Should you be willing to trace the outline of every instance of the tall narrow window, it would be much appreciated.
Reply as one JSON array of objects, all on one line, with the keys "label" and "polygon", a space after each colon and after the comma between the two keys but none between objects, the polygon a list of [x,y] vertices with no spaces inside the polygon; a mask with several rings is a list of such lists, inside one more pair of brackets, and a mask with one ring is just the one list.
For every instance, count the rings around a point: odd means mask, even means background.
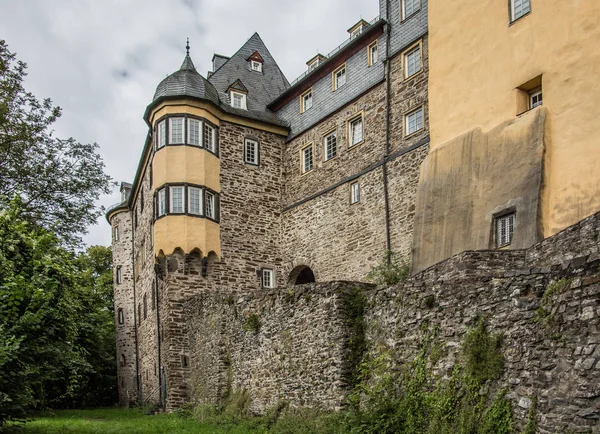
[{"label": "tall narrow window", "polygon": [[163,120],[158,123],[157,127],[156,136],[156,145],[157,149],[161,148],[166,145],[166,122],[167,121]]},{"label": "tall narrow window", "polygon": [[145,293],[143,297],[143,318],[146,319],[147,317],[148,308],[147,303],[147,294]]},{"label": "tall narrow window", "polygon": [[303,113],[311,108],[313,104],[312,89],[309,89],[309,90],[303,93],[300,98],[300,112]]},{"label": "tall narrow window", "polygon": [[138,303],[138,326],[142,324],[141,323],[142,317],[141,318],[142,312],[142,308],[140,303]]},{"label": "tall narrow window", "polygon": [[216,153],[216,139],[215,128],[205,122],[204,125],[204,147],[210,151],[214,153]]},{"label": "tall narrow window", "polygon": [[423,127],[423,108],[421,107],[409,113],[405,117],[405,122],[406,136],[410,135],[422,129]]},{"label": "tall narrow window", "polygon": [[402,8],[402,20],[404,20],[408,18],[421,9],[421,0],[401,0]]},{"label": "tall narrow window", "polygon": [[345,84],[346,82],[346,66],[345,64],[343,65],[333,72],[333,89],[334,91]]},{"label": "tall narrow window", "polygon": [[114,229],[114,239],[115,241],[119,241],[119,230],[118,226],[115,226]]},{"label": "tall narrow window", "polygon": [[188,125],[187,129],[188,135],[188,144],[192,145],[201,146],[201,138],[200,134],[201,128],[201,122],[196,119],[188,118]]},{"label": "tall narrow window", "polygon": [[151,309],[154,310],[155,310],[156,306],[156,298],[158,283],[155,279],[153,282],[152,294]]},{"label": "tall narrow window", "polygon": [[360,202],[360,186],[358,181],[353,183],[350,186],[350,203],[353,204]]},{"label": "tall narrow window", "polygon": [[213,193],[206,191],[205,194],[205,213],[206,217],[208,217],[212,219],[215,219],[216,213],[215,201],[215,197]]},{"label": "tall narrow window", "polygon": [[245,139],[244,152],[244,161],[248,164],[259,165],[259,143],[255,140],[249,139]]},{"label": "tall narrow window", "polygon": [[184,195],[184,186],[172,186],[169,191],[170,195],[170,213],[184,213],[184,203],[183,199]]},{"label": "tall narrow window", "polygon": [[541,87],[529,92],[529,108],[532,109],[538,106],[542,105],[543,101],[542,96],[542,91]]},{"label": "tall narrow window", "polygon": [[123,354],[121,354],[120,359],[120,366],[123,367],[126,365],[126,356]]},{"label": "tall narrow window", "polygon": [[266,269],[262,269],[262,287],[265,288],[274,288],[275,286],[274,270],[264,268]]},{"label": "tall narrow window", "polygon": [[369,45],[368,50],[368,65],[371,66],[377,62],[378,60],[378,41],[374,41],[373,43]]},{"label": "tall narrow window", "polygon": [[117,266],[116,269],[115,278],[116,284],[120,284],[122,281],[122,270],[121,266]]},{"label": "tall narrow window", "polygon": [[333,158],[337,155],[337,132],[333,131],[324,137],[324,147],[325,161],[329,160]]},{"label": "tall narrow window", "polygon": [[516,20],[529,13],[531,10],[530,0],[510,0],[510,4],[511,22]]},{"label": "tall narrow window", "polygon": [[202,189],[194,187],[188,187],[188,199],[189,203],[188,208],[190,214],[201,215],[202,211]]},{"label": "tall narrow window", "polygon": [[158,193],[158,217],[162,216],[166,214],[166,189],[160,189]]},{"label": "tall narrow window", "polygon": [[312,144],[311,144],[301,150],[301,165],[302,173],[306,173],[312,170],[313,168],[313,148]]},{"label": "tall narrow window", "polygon": [[421,49],[419,45],[409,51],[404,55],[405,65],[405,79],[417,73],[421,70]]},{"label": "tall narrow window", "polygon": [[170,137],[169,144],[184,144],[184,118],[169,118],[169,129]]},{"label": "tall narrow window", "polygon": [[124,315],[123,310],[124,309],[120,308],[118,310],[118,324],[120,325],[124,324]]},{"label": "tall narrow window", "polygon": [[361,115],[349,121],[349,147],[355,146],[363,141],[363,119]]},{"label": "tall narrow window", "polygon": [[515,221],[515,212],[495,218],[496,247],[503,247],[511,244],[513,238]]}]

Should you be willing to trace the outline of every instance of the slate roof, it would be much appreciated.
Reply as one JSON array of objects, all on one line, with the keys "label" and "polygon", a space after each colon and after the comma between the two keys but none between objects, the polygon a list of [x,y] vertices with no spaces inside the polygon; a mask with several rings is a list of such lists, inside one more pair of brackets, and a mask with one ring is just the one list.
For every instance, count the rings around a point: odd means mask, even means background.
[{"label": "slate roof", "polygon": [[185,58],[179,70],[165,78],[158,86],[154,95],[153,102],[162,97],[187,96],[209,100],[219,106],[219,96],[217,91],[213,85],[198,73],[188,53]]},{"label": "slate roof", "polygon": [[[216,89],[220,99],[230,112],[253,118],[283,125],[289,124],[267,109],[267,104],[289,88],[289,83],[263,42],[258,33],[254,33],[250,39],[228,60],[210,75],[209,81]],[[227,91],[237,80],[241,81],[248,90],[247,101],[247,110],[233,109],[230,105],[230,96]],[[248,59],[254,52],[258,52],[264,60],[262,73],[251,70]]]}]

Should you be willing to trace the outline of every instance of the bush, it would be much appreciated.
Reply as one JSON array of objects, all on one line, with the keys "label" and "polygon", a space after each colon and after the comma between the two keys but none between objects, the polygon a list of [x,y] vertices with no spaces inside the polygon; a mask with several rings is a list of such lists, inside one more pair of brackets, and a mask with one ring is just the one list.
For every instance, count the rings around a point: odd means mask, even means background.
[{"label": "bush", "polygon": [[367,274],[366,279],[374,283],[379,286],[390,286],[406,280],[410,274],[410,260],[406,258],[399,258],[396,253],[387,250],[382,256],[381,261],[376,266],[372,267],[371,271]]}]

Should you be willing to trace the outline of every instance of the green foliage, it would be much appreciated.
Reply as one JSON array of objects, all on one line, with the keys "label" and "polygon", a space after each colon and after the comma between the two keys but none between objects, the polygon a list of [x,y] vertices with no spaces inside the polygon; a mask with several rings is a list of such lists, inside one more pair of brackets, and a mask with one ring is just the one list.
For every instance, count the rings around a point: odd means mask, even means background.
[{"label": "green foliage", "polygon": [[478,382],[483,383],[489,380],[495,380],[499,378],[502,373],[504,366],[504,358],[501,349],[503,340],[501,335],[493,335],[488,332],[486,323],[484,318],[479,318],[475,326],[467,334],[463,344],[463,353],[465,358],[467,374]]},{"label": "green foliage", "polygon": [[[348,352],[349,354],[348,359],[352,367],[357,367],[362,359],[366,349],[365,325],[364,320],[364,312],[367,301],[367,299],[363,289],[359,287],[355,287],[347,294],[343,298],[342,302],[344,306],[345,316],[345,320],[350,330],[350,336]],[[356,374],[351,380],[351,384],[354,385],[358,382],[358,378]]]},{"label": "green foliage", "polygon": [[535,395],[532,400],[532,404],[531,405],[528,412],[528,422],[525,427],[523,434],[537,434],[537,398]]},{"label": "green foliage", "polygon": [[431,294],[430,294],[426,296],[423,301],[425,307],[429,309],[433,308],[435,304],[435,295]]},{"label": "green foliage", "polygon": [[406,280],[410,274],[410,260],[406,258],[399,258],[397,254],[387,250],[382,256],[380,263],[373,267],[366,277],[367,280],[372,282],[379,286],[390,286]]},{"label": "green foliage", "polygon": [[547,287],[543,295],[542,299],[542,303],[544,304],[548,303],[549,299],[555,295],[559,294],[563,292],[571,286],[572,280],[566,278],[562,278],[558,280],[551,282]]},{"label": "green foliage", "polygon": [[255,314],[250,314],[246,319],[243,326],[245,331],[251,331],[257,334],[260,329],[261,325],[261,323],[259,317]]},{"label": "green foliage", "polygon": [[65,140],[54,137],[51,125],[61,116],[61,108],[53,106],[50,98],[40,101],[23,87],[27,67],[25,63],[16,60],[16,56],[10,52],[4,40],[0,40],[0,206],[5,208],[16,194],[22,197],[21,217],[36,225],[41,226],[54,232],[62,240],[74,245],[81,244],[80,235],[86,232],[87,226],[94,223],[103,210],[95,207],[100,194],[110,192],[110,177],[104,174],[104,164],[97,152],[98,144],[82,144],[71,138]]},{"label": "green foliage", "polygon": [[52,233],[21,218],[22,202],[17,197],[8,209],[0,211],[0,426],[7,420],[24,417],[30,408],[41,408],[49,405],[60,406],[93,405],[115,402],[114,326],[113,322],[110,269],[110,250],[103,248],[91,248],[88,252],[77,255],[63,248],[60,240]]}]

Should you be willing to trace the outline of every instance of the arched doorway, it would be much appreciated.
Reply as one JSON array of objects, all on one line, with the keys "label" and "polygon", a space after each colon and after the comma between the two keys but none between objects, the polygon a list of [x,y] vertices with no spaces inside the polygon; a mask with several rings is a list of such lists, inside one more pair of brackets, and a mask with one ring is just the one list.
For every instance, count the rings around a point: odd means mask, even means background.
[{"label": "arched doorway", "polygon": [[288,281],[289,285],[299,285],[316,282],[314,274],[311,268],[305,265],[301,265],[294,268],[290,274]]}]

